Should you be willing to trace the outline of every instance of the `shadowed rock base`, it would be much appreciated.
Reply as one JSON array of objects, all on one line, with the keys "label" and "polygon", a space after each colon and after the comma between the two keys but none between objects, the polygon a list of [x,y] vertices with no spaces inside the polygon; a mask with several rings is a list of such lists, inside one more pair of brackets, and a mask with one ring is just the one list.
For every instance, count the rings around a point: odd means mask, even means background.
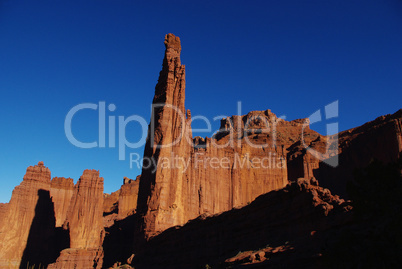
[{"label": "shadowed rock base", "polygon": [[214,268],[228,268],[238,262],[248,261],[247,256],[240,260],[230,259],[241,252],[250,251],[249,255],[258,254],[258,250],[263,250],[265,255],[259,254],[258,262],[262,260],[262,256],[268,259],[261,268],[288,268],[285,266],[294,266],[291,268],[321,268],[320,256],[327,242],[332,239],[336,230],[350,221],[352,208],[348,203],[336,196],[332,195],[329,190],[319,187],[315,179],[299,179],[280,190],[271,192],[260,196],[249,205],[239,209],[234,209],[215,216],[201,216],[181,227],[173,227],[152,238],[146,245],[134,258],[134,268],[206,268],[206,264]]},{"label": "shadowed rock base", "polygon": [[54,207],[48,191],[42,190],[38,190],[38,201],[35,210],[35,216],[32,222],[25,250],[24,251],[21,262],[20,269],[26,269],[29,265],[38,267],[41,266],[45,267],[49,264],[55,262],[61,250],[69,246],[68,234],[60,233],[59,229],[55,229],[55,220]]},{"label": "shadowed rock base", "polygon": [[48,269],[70,269],[83,268],[81,269],[90,268],[94,268],[98,269],[102,268],[103,256],[103,248],[87,249],[74,249],[68,248],[70,249],[65,249],[61,252],[57,262],[48,266]]}]

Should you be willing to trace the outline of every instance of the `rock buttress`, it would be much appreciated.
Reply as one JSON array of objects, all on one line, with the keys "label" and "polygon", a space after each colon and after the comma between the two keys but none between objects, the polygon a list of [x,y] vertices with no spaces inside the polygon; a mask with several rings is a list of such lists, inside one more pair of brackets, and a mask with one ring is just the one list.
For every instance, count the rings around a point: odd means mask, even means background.
[{"label": "rock buttress", "polygon": [[67,217],[63,227],[69,231],[70,239],[70,248],[62,250],[55,263],[51,264],[48,268],[101,268],[103,259],[103,252],[102,245],[104,237],[103,218],[103,178],[99,176],[99,172],[95,170],[85,170],[74,188],[74,192],[67,213]]},{"label": "rock buttress", "polygon": [[39,162],[38,165],[28,167],[25,175],[21,184],[14,188],[10,202],[2,207],[3,209],[0,230],[0,268],[19,268],[19,266],[25,267],[28,261],[31,265],[38,264],[47,265],[51,260],[53,255],[52,250],[55,223],[55,219],[53,205],[49,195],[51,174],[49,169],[44,166],[43,162]]},{"label": "rock buttress", "polygon": [[50,193],[54,206],[56,222],[56,227],[62,227],[66,219],[67,213],[68,208],[72,197],[74,192],[74,183],[72,178],[54,177],[51,182],[51,186]]},{"label": "rock buttress", "polygon": [[140,179],[140,176],[137,176],[136,180],[132,180],[126,177],[124,178],[123,185],[121,186],[119,198],[118,203],[119,204],[118,209],[118,218],[121,219],[133,214],[136,212],[138,196],[138,191]]}]

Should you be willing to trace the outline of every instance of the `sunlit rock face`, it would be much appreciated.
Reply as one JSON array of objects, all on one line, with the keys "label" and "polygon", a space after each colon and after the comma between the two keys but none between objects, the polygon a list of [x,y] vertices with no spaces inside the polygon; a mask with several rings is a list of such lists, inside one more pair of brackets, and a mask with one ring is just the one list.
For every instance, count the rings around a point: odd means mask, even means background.
[{"label": "sunlit rock face", "polygon": [[245,205],[264,193],[284,187],[288,182],[286,148],[299,139],[302,132],[306,132],[308,143],[320,135],[308,128],[308,120],[298,120],[290,122],[282,120],[269,110],[251,112],[246,115],[228,118],[221,120],[221,130],[212,138],[192,138],[191,113],[185,110],[185,68],[180,59],[181,46],[180,39],[172,34],[168,34],[165,38],[166,51],[158,82],[155,88],[154,107],[149,128],[147,143],[144,152],[144,158],[151,161],[149,166],[143,168],[138,197],[138,212],[142,217],[142,228],[147,238],[175,225],[181,225],[204,213],[213,214],[228,210],[232,208]]},{"label": "sunlit rock face", "polygon": [[105,234],[103,224],[103,178],[99,176],[99,171],[93,170],[85,170],[74,188],[74,192],[67,212],[67,216],[63,228],[69,231],[70,248],[62,250],[56,262],[50,265],[49,268],[101,268],[103,259],[103,250],[102,246]]},{"label": "sunlit rock face", "polygon": [[56,227],[62,227],[66,219],[67,213],[68,208],[72,197],[74,192],[74,184],[73,179],[69,178],[59,177],[54,177],[51,181],[51,186],[50,193],[54,206],[56,222]]},{"label": "sunlit rock face", "polygon": [[135,213],[136,212],[138,196],[138,192],[140,180],[140,176],[137,176],[136,180],[133,180],[126,177],[124,179],[123,185],[121,186],[118,203],[118,219],[122,219],[126,217]]},{"label": "sunlit rock face", "polygon": [[[32,257],[31,253],[36,253],[35,250],[48,251],[52,245],[51,241],[54,234],[55,219],[53,205],[49,194],[51,183],[51,174],[49,169],[44,166],[43,162],[39,162],[38,165],[28,167],[21,184],[14,189],[9,203],[2,206],[0,225],[0,268],[19,268],[20,265],[25,266],[27,256]],[[36,257],[45,265],[52,253],[47,253],[49,257]],[[35,264],[35,260],[30,260],[31,264]],[[36,242],[35,238],[43,241]]]},{"label": "sunlit rock face", "polygon": [[402,144],[401,134],[400,111],[391,116],[386,116],[360,127],[331,136],[323,136],[309,128],[309,119],[283,120],[269,110],[251,112],[222,119],[220,130],[210,138],[192,137],[191,112],[185,109],[185,68],[180,59],[181,47],[180,39],[172,34],[168,34],[165,38],[166,49],[162,67],[156,87],[152,113],[144,155],[149,165],[143,167],[139,189],[137,211],[142,219],[140,229],[147,239],[170,227],[184,224],[189,220],[203,214],[215,214],[248,204],[261,194],[284,187],[289,182],[302,178],[317,178],[319,183],[346,198],[346,184],[353,176],[353,168],[366,166],[371,158],[375,158],[388,162],[396,161],[401,151]]}]

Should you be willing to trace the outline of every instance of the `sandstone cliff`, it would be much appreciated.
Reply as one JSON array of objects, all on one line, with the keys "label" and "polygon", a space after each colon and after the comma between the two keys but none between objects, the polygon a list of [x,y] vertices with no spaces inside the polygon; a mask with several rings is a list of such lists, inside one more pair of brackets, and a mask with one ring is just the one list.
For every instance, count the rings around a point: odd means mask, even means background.
[{"label": "sandstone cliff", "polygon": [[[320,161],[305,150],[303,146],[299,144],[292,145],[289,149],[288,157],[290,180],[293,180],[299,177],[316,177],[322,186],[328,188],[333,192],[343,197],[348,197],[347,188],[347,184],[352,181],[356,170],[364,168],[369,165],[371,161],[376,160],[386,163],[395,163],[401,155],[402,149],[402,109],[393,114],[382,116],[361,126],[341,132],[335,136],[339,139],[338,143],[327,143],[330,138],[321,136],[309,143],[309,146],[316,151],[324,153],[328,147],[337,147],[339,154],[334,157],[326,156],[324,161]],[[332,158],[339,158],[339,165],[336,167],[331,167],[325,163]]]},{"label": "sandstone cliff", "polygon": [[120,189],[116,191],[111,193],[112,194],[106,194],[108,193],[103,194],[103,224],[104,228],[112,226],[114,223],[118,218],[119,202],[119,198],[121,190]]},{"label": "sandstone cliff", "polygon": [[[0,268],[23,268],[41,265],[50,268],[101,268],[104,259],[107,267],[132,256],[134,241],[147,239],[142,248],[134,250],[136,268],[152,268],[173,267],[177,268],[204,267],[208,264],[222,266],[242,266],[246,264],[279,267],[285,265],[295,266],[322,267],[321,255],[327,244],[331,243],[341,227],[350,221],[350,204],[341,199],[347,196],[346,185],[353,180],[354,169],[366,167],[374,159],[393,164],[402,154],[402,110],[332,136],[323,136],[310,129],[308,119],[284,121],[269,110],[251,112],[222,119],[219,131],[210,138],[192,137],[191,112],[185,109],[185,68],[180,59],[181,46],[179,37],[169,34],[165,37],[166,49],[162,67],[156,87],[144,158],[148,162],[136,180],[125,178],[121,189],[109,195],[103,193],[103,179],[96,170],[85,170],[75,187],[72,179],[55,177],[50,182],[50,170],[41,162],[28,169],[21,184],[16,187],[9,203],[0,205]],[[402,221],[389,222],[390,215],[400,216],[399,204],[384,220],[384,227],[400,227]],[[339,167],[330,167],[326,163],[339,157]],[[328,154],[328,148],[336,148],[339,155]],[[399,199],[390,199],[387,207],[392,207]],[[321,162],[306,146],[310,146],[321,158]],[[376,173],[373,181],[384,179]],[[400,188],[391,196],[400,197]],[[360,230],[359,222],[350,231]],[[372,232],[367,229],[361,238]],[[400,187],[399,177],[395,184]]]},{"label": "sandstone cliff", "polygon": [[62,226],[66,219],[67,212],[74,190],[74,184],[73,179],[60,177],[56,177],[52,179],[51,184],[50,195],[54,204],[54,208],[56,221],[56,227],[62,227]]},{"label": "sandstone cliff", "polygon": [[14,189],[10,202],[2,207],[2,218],[0,228],[0,268],[19,268],[20,264],[23,268],[28,262],[32,265],[41,263],[43,265],[49,264],[54,256],[52,248],[54,235],[55,220],[53,204],[49,194],[51,182],[50,181],[51,175],[49,169],[44,166],[43,162],[39,162],[38,165],[28,167],[25,175],[21,184]]},{"label": "sandstone cliff", "polygon": [[[310,129],[308,119],[300,119],[289,122],[279,118],[269,110],[263,111],[252,111],[245,115],[237,115],[222,120],[220,130],[211,138],[192,137],[191,122],[191,112],[185,109],[185,69],[180,60],[181,45],[178,37],[168,33],[165,38],[166,49],[163,64],[155,90],[154,107],[148,132],[147,143],[144,152],[144,158],[152,161],[151,165],[143,167],[138,197],[138,212],[142,219],[142,229],[147,239],[170,227],[180,225],[205,213],[213,214],[229,210],[232,208],[246,205],[260,195],[283,187],[289,182],[301,177],[308,178],[316,177],[323,186],[329,188],[343,197],[347,197],[346,188],[347,182],[353,179],[353,169],[366,167],[373,158],[387,163],[396,161],[400,155],[402,146],[401,110],[393,115],[384,116],[362,126],[330,136],[323,136]],[[308,151],[305,147],[309,147],[314,151]]]},{"label": "sandstone cliff", "polygon": [[105,193],[103,196],[104,200],[103,201],[103,214],[106,215],[107,215],[119,212],[118,211],[119,205],[119,198],[121,190],[120,189],[110,194]]},{"label": "sandstone cliff", "polygon": [[63,250],[55,263],[49,266],[49,268],[101,268],[102,265],[103,253],[102,245],[104,237],[103,218],[103,178],[99,177],[99,172],[95,170],[85,170],[74,188],[74,192],[67,213],[67,217],[63,227],[69,231],[70,241],[70,248]]},{"label": "sandstone cliff", "polygon": [[136,212],[138,195],[138,192],[140,180],[140,176],[137,176],[136,180],[132,180],[126,177],[125,176],[123,184],[124,183],[121,187],[120,192],[118,203],[118,218],[121,219],[133,214]]},{"label": "sandstone cliff", "polygon": [[166,49],[162,67],[156,87],[150,126],[149,126],[147,142],[144,152],[144,158],[153,161],[149,166],[143,167],[138,197],[138,212],[142,217],[142,229],[148,238],[170,227],[183,224],[205,213],[213,214],[229,210],[234,207],[242,206],[252,201],[261,194],[284,187],[288,183],[287,164],[286,159],[287,153],[286,148],[300,139],[303,131],[308,143],[321,135],[305,127],[309,123],[305,119],[288,122],[279,118],[269,110],[251,112],[246,115],[222,119],[220,131],[212,138],[192,138],[191,121],[191,114],[189,110],[185,111],[185,69],[180,60],[181,45],[178,37],[168,33],[165,38]]}]

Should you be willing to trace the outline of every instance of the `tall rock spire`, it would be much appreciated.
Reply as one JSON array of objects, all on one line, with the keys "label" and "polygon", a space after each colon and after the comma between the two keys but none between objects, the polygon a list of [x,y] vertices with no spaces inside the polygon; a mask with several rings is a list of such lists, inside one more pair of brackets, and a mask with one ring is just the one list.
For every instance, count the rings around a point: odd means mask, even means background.
[{"label": "tall rock spire", "polygon": [[172,34],[167,34],[165,37],[165,56],[163,60],[162,69],[159,75],[158,83],[155,88],[155,96],[152,104],[157,108],[157,112],[161,112],[163,109],[162,105],[171,105],[176,107],[182,111],[184,111],[184,102],[185,94],[184,96],[185,82],[185,69],[184,65],[181,65],[180,58],[181,47],[180,43],[180,39]]},{"label": "tall rock spire", "polygon": [[192,137],[189,125],[189,120],[186,116],[184,103],[185,101],[185,66],[181,65],[180,56],[181,48],[180,39],[172,34],[166,34],[164,43],[166,48],[163,64],[155,90],[151,120],[148,131],[147,141],[144,152],[144,163],[139,190],[141,197],[138,198],[138,211],[142,218],[142,228],[148,238],[158,232],[175,225],[182,224],[184,216],[182,210],[180,195],[183,178],[185,175],[182,167],[175,166],[170,162],[164,166],[161,162],[175,156],[188,157]]},{"label": "tall rock spire", "polygon": [[[173,226],[182,225],[204,213],[214,214],[247,204],[263,193],[285,186],[288,182],[284,148],[285,142],[276,145],[275,133],[263,133],[261,129],[270,129],[269,127],[281,124],[291,129],[299,128],[303,126],[284,122],[269,111],[259,111],[223,120],[222,133],[211,138],[196,138],[193,142],[191,126],[191,113],[185,110],[185,69],[180,60],[181,45],[180,39],[172,34],[168,34],[165,38],[166,49],[163,64],[155,90],[151,120],[148,131],[147,142],[144,151],[144,162],[138,196],[137,211],[141,219],[140,231],[147,239]],[[272,160],[276,165],[269,166]],[[285,131],[283,137],[290,133]],[[260,167],[263,161],[265,167]]]}]

